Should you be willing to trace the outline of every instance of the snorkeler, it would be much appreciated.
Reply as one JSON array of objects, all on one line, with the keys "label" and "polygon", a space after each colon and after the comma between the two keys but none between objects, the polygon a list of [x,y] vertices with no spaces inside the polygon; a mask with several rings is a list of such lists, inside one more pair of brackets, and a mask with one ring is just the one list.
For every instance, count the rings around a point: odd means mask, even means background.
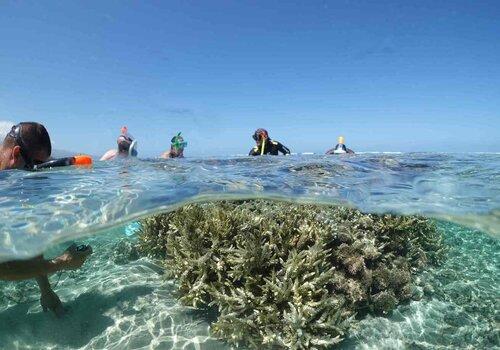
[{"label": "snorkeler", "polygon": [[[61,316],[65,311],[59,298],[51,288],[48,275],[64,270],[73,270],[79,268],[92,252],[92,248],[88,246],[81,246],[71,245],[62,255],[51,260],[45,260],[42,255],[31,259],[11,261],[0,263],[0,280],[8,280],[15,281],[35,278],[41,291],[40,303],[44,311],[48,309],[54,312],[57,316]],[[34,170],[35,166],[46,163],[50,158],[52,148],[49,134],[43,125],[33,122],[23,122],[14,126],[5,138],[0,148],[0,170],[16,169],[27,170]]]},{"label": "snorkeler", "polygon": [[170,150],[166,151],[162,154],[161,154],[160,158],[166,159],[175,158],[184,158],[184,148],[187,147],[187,143],[181,135],[180,131],[178,134],[171,139],[171,145]]},{"label": "snorkeler", "polygon": [[274,141],[270,138],[268,132],[264,129],[260,128],[255,131],[252,137],[256,141],[256,145],[249,153],[250,156],[266,155],[270,154],[271,155],[278,155],[280,151],[285,155],[290,154],[290,150],[282,144],[280,142]]},{"label": "snorkeler", "polygon": [[338,154],[354,154],[355,152],[345,146],[344,139],[344,137],[343,136],[339,136],[338,139],[338,143],[335,147],[331,149],[326,152],[327,155]]},{"label": "snorkeler", "polygon": [[112,149],[108,151],[102,156],[100,160],[103,161],[112,160],[118,157],[122,157],[124,158],[130,156],[137,157],[137,141],[133,138],[131,134],[128,133],[128,128],[125,126],[121,128],[121,133],[117,140],[117,149]]}]

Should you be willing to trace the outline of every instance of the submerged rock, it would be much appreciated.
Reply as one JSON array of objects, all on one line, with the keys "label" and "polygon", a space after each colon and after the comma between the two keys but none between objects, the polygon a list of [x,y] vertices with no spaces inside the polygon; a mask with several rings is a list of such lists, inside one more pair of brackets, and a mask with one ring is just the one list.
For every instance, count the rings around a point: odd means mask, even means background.
[{"label": "submerged rock", "polygon": [[341,342],[350,326],[367,313],[388,314],[400,303],[410,300],[414,294],[414,274],[430,263],[435,264],[442,259],[444,251],[441,236],[432,222],[422,217],[365,214],[347,207],[297,204],[264,200],[251,200],[187,205],[173,212],[150,217],[141,222],[139,245],[142,252],[164,260],[168,275],[178,282],[181,302],[196,307],[215,307],[218,311],[218,319],[212,325],[213,335],[235,344],[244,344],[254,347],[281,347],[297,349],[326,348]]}]

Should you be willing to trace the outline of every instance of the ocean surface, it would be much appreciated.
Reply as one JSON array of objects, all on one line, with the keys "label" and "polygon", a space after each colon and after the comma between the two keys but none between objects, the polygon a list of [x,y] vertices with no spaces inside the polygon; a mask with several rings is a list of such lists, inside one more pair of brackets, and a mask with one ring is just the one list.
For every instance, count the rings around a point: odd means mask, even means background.
[{"label": "ocean surface", "polygon": [[96,164],[91,168],[71,168],[29,173],[18,171],[0,172],[0,261],[29,257],[45,252],[46,257],[58,255],[72,242],[91,244],[95,252],[80,270],[52,275],[51,281],[69,311],[62,320],[40,310],[38,289],[33,281],[0,282],[0,349],[42,348],[47,349],[141,349],[154,348],[217,349],[228,347],[209,336],[209,325],[214,316],[180,305],[176,299],[174,282],[163,277],[164,271],[151,260],[137,255],[133,247],[137,219],[156,213],[174,209],[191,202],[244,198],[268,198],[299,202],[340,204],[352,206],[366,212],[410,214],[420,214],[435,219],[450,248],[446,262],[441,267],[429,269],[421,277],[428,281],[432,297],[402,305],[390,317],[367,317],[342,345],[346,348],[370,349],[383,348],[465,348],[498,347],[500,312],[500,248],[500,154],[456,154],[417,153],[413,154],[364,154],[344,157],[308,156],[169,160],[124,160]]}]

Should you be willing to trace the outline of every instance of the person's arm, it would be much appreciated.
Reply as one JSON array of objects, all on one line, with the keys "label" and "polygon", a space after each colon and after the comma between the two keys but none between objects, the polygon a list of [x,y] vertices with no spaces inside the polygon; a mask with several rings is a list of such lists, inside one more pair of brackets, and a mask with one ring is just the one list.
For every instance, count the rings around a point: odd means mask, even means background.
[{"label": "person's arm", "polygon": [[49,275],[54,273],[63,269],[63,262],[55,259],[51,260],[47,260],[37,258],[29,260],[23,260],[0,263],[0,279],[13,281],[16,280],[22,280],[34,278],[43,275]]},{"label": "person's arm", "polygon": [[40,256],[32,259],[12,261],[0,263],[0,280],[12,280],[10,281],[30,279],[52,274],[62,270],[73,269],[78,269],[92,252],[91,247],[83,251],[79,251],[76,249],[76,245],[72,245],[61,255],[55,259],[47,260]]},{"label": "person's arm", "polygon": [[257,145],[256,147],[252,148],[249,153],[249,156],[254,156],[259,155],[258,149]]},{"label": "person's arm", "polygon": [[36,281],[39,286],[41,295],[40,300],[41,305],[44,312],[50,310],[54,312],[57,317],[64,316],[65,310],[57,294],[53,291],[51,286],[47,275],[36,277]]},{"label": "person's arm", "polygon": [[347,153],[350,154],[354,154],[356,153],[352,150],[348,148],[347,149]]},{"label": "person's arm", "polygon": [[171,158],[170,153],[170,151],[167,151],[163,152],[160,156],[161,159],[167,159]]},{"label": "person's arm", "polygon": [[115,158],[118,151],[113,149],[108,151],[101,157],[100,161],[104,161],[111,160]]},{"label": "person's arm", "polygon": [[289,149],[285,146],[282,144],[278,142],[278,150],[285,155],[289,154],[291,153]]},{"label": "person's arm", "polygon": [[333,148],[328,150],[327,150],[325,154],[328,155],[334,154],[334,150],[336,149]]}]

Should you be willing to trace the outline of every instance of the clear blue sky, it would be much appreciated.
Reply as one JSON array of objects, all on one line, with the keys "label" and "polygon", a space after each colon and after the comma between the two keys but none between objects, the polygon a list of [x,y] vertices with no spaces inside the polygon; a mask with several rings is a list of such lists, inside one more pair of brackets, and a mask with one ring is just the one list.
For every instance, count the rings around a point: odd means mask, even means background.
[{"label": "clear blue sky", "polygon": [[0,1],[0,121],[38,120],[48,127],[56,148],[100,154],[115,146],[120,126],[128,125],[131,133],[140,140],[140,156],[154,156],[167,148],[172,135],[181,129],[189,142],[187,155],[225,155],[248,152],[254,142],[250,136],[255,128],[266,127],[272,136],[297,152],[310,151],[322,152],[334,145],[338,134],[345,135],[348,146],[355,150],[412,151],[500,151],[500,1],[494,1],[107,1]]}]

